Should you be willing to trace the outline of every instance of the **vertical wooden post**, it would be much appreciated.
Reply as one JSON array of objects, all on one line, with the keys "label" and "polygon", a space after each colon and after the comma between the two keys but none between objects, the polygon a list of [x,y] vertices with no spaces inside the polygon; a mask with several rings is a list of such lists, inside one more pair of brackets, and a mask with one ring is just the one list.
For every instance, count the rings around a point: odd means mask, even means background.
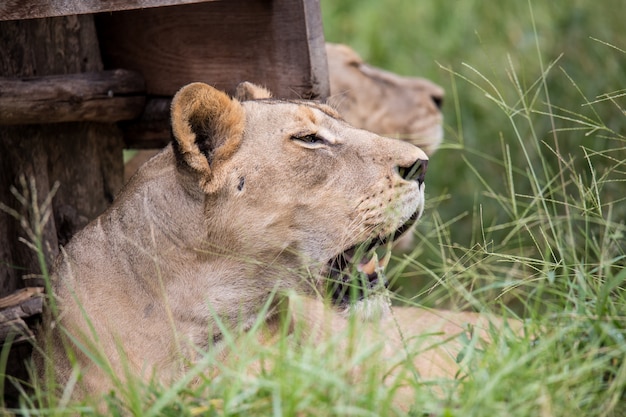
[{"label": "vertical wooden post", "polygon": [[[17,187],[20,174],[35,180],[39,202],[46,198],[55,182],[59,181],[60,185],[53,202],[54,217],[50,219],[43,236],[46,259],[50,261],[58,252],[58,245],[66,242],[73,233],[106,208],[122,185],[123,162],[122,157],[123,144],[120,132],[115,125],[92,123],[60,123],[56,124],[17,126],[0,126],[0,201],[24,215],[29,215],[10,192],[10,187]],[[76,73],[103,70],[92,15],[50,18],[0,22],[0,76],[21,77]],[[22,276],[40,273],[35,253],[17,239],[25,236],[19,222],[0,211],[0,297],[23,286]]]},{"label": "vertical wooden post", "polygon": [[[45,199],[57,180],[59,187],[52,204],[53,214],[43,231],[43,238],[45,261],[49,264],[59,251],[59,244],[63,244],[79,229],[105,209],[122,186],[123,174],[123,141],[121,133],[115,125],[83,122],[14,126],[0,126],[0,201],[32,222],[27,206],[23,207],[11,193],[11,187],[20,188],[19,179],[22,175],[35,180],[38,204]],[[0,76],[21,77],[76,73],[102,70],[102,64],[92,15],[83,15],[0,22]],[[6,212],[0,211],[0,298],[26,285],[23,278],[41,274],[37,254],[18,239],[27,238],[20,223]],[[22,379],[26,378],[22,361],[30,356],[30,345],[22,344],[12,348],[6,373]],[[11,384],[5,384],[5,398],[10,404],[16,393],[10,392]]]}]

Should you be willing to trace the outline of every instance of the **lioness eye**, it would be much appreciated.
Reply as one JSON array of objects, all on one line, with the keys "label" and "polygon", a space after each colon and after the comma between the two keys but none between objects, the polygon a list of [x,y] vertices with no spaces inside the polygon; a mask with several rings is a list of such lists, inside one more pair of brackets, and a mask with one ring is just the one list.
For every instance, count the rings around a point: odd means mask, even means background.
[{"label": "lioness eye", "polygon": [[315,134],[308,134],[306,135],[296,135],[292,136],[292,140],[298,141],[304,146],[312,149],[321,147],[329,143],[323,138]]},{"label": "lioness eye", "polygon": [[322,143],[326,142],[321,138],[314,134],[310,134],[310,135],[301,136],[297,137],[294,137],[295,140],[298,140],[308,144],[313,144]]}]

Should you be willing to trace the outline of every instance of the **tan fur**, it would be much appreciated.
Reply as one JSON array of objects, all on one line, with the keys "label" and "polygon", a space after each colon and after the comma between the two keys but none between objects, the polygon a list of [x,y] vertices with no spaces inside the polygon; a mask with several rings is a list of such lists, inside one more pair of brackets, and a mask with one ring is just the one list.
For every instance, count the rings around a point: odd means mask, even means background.
[{"label": "tan fur", "polygon": [[[517,333],[521,330],[521,322],[514,320],[509,320],[505,323],[501,317],[480,313],[430,309],[415,307],[393,307],[391,313],[377,322],[364,324],[357,329],[360,335],[359,343],[367,346],[378,343],[383,345],[383,355],[379,360],[404,358],[414,355],[411,359],[414,368],[422,382],[440,378],[453,378],[461,369],[457,360],[463,346],[460,336],[464,333],[469,338],[481,343],[490,341],[488,330],[491,325],[500,330],[507,326]],[[291,316],[294,322],[304,323],[310,337],[319,342],[326,340],[341,332],[348,333],[349,320],[338,314],[318,300],[296,297],[292,299]]]},{"label": "tan fur", "polygon": [[[71,378],[72,364],[63,345],[74,346],[77,362],[84,370],[77,394],[101,394],[112,386],[102,366],[123,380],[127,374],[156,379],[166,384],[179,377],[195,359],[198,349],[211,349],[221,345],[221,331],[214,317],[236,332],[245,332],[259,317],[259,312],[273,295],[289,291],[312,300],[320,300],[324,289],[323,270],[328,261],[346,249],[369,238],[382,237],[391,233],[424,206],[424,185],[401,178],[396,170],[427,159],[425,153],[415,146],[351,127],[328,106],[302,101],[263,100],[240,102],[204,84],[196,83],[182,88],[172,102],[172,126],[176,141],[141,167],[107,211],[77,234],[65,248],[54,269],[53,285],[60,316],[47,315],[40,338],[62,385]],[[82,350],[86,349],[103,357],[101,365],[94,364]],[[311,142],[303,139],[315,134],[320,140]]]},{"label": "tan fur", "polygon": [[443,117],[439,107],[444,95],[443,88],[430,81],[422,78],[401,76],[366,64],[357,53],[346,45],[326,43],[326,50],[328,61],[331,97],[329,101],[342,115],[347,121],[355,126],[386,136],[402,138],[419,147],[430,156],[439,146],[443,137],[442,123]]},{"label": "tan fur", "polygon": [[[206,90],[202,84],[197,83],[190,85],[179,93],[177,105],[172,105],[172,131],[177,140],[178,149],[187,165],[196,171],[201,178],[200,185],[206,193],[211,193],[220,187],[225,179],[225,174],[220,169],[223,161],[228,160],[238,148],[242,137],[244,126],[244,114],[243,109],[236,100],[232,100],[224,94],[218,95]],[[203,135],[212,142],[210,160],[202,153],[196,143],[196,135]]]},{"label": "tan fur", "polygon": [[258,99],[268,99],[272,97],[271,92],[265,88],[254,84],[249,82],[242,82],[237,86],[235,96],[238,100],[243,101],[253,100]]}]

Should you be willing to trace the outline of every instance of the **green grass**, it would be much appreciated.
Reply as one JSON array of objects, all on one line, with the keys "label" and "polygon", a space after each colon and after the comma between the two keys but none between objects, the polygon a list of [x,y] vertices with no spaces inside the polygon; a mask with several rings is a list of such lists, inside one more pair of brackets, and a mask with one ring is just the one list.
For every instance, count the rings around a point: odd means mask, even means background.
[{"label": "green grass", "polygon": [[[406,369],[415,400],[413,416],[626,416],[626,290],[626,136],[626,38],[620,0],[552,2],[491,2],[472,0],[461,2],[398,0],[322,0],[327,40],[353,45],[369,62],[403,74],[426,76],[445,87],[446,138],[443,147],[431,159],[427,180],[428,208],[418,230],[415,250],[397,256],[390,272],[399,303],[458,308],[520,316],[525,322],[522,334],[490,328],[493,344],[476,345],[466,336],[459,377],[424,385]],[[398,387],[379,384],[386,371],[375,359],[379,347],[356,344],[353,352],[339,352],[336,341],[296,345],[287,336],[271,347],[259,345],[252,336],[245,343],[233,344],[240,359],[224,363],[209,352],[181,383],[168,387],[131,382],[108,397],[113,410],[134,415],[159,416],[316,416],[347,415],[352,416],[403,415],[390,405]],[[48,409],[38,408],[34,401],[24,398],[21,413],[25,415],[64,415],[71,410],[98,415],[92,404],[68,404],[53,395]],[[352,382],[350,368],[364,363],[365,375],[360,384]],[[245,373],[250,362],[274,363],[259,374]],[[220,376],[188,382],[214,366],[220,369]]]}]

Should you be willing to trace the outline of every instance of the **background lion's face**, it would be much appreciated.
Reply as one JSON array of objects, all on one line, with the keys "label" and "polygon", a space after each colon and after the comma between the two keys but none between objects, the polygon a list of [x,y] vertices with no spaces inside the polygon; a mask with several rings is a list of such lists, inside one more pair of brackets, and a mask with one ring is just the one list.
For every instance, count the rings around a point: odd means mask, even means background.
[{"label": "background lion's face", "polygon": [[326,48],[328,61],[331,96],[329,101],[349,123],[381,135],[400,138],[419,147],[430,156],[439,146],[443,137],[443,116],[440,110],[444,95],[443,89],[431,81],[423,78],[401,76],[365,63],[357,53],[346,45],[327,43]]}]

